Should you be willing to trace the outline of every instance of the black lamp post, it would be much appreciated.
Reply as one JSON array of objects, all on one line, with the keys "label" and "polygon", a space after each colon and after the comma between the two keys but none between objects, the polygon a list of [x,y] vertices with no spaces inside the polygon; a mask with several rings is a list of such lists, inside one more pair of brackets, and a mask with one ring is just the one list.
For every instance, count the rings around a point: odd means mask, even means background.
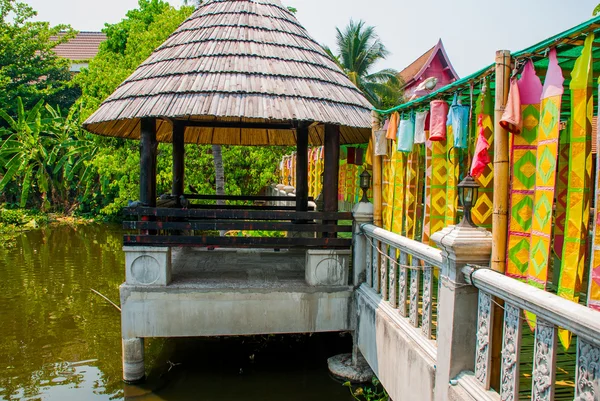
[{"label": "black lamp post", "polygon": [[360,188],[361,188],[363,192],[363,196],[360,202],[369,202],[367,194],[371,184],[371,176],[365,168],[362,173],[360,175]]},{"label": "black lamp post", "polygon": [[476,203],[478,195],[479,184],[476,182],[470,174],[468,174],[463,181],[458,184],[458,191],[459,199],[463,207],[463,218],[459,225],[459,226],[476,227],[476,226],[472,220],[471,213],[471,209]]}]

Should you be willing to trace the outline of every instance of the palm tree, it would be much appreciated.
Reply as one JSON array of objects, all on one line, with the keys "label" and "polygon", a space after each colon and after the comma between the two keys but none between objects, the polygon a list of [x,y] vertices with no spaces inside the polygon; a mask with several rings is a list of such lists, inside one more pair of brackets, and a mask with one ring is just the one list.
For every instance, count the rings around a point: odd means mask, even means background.
[{"label": "palm tree", "polygon": [[342,31],[336,27],[338,55],[334,54],[328,47],[324,48],[330,56],[347,75],[352,82],[361,90],[372,105],[378,108],[383,108],[387,106],[394,106],[402,102],[402,92],[401,83],[396,70],[392,69],[383,69],[372,73],[374,65],[388,56],[389,52],[383,44],[372,26],[365,26],[364,21],[355,22],[351,20],[347,27]]}]

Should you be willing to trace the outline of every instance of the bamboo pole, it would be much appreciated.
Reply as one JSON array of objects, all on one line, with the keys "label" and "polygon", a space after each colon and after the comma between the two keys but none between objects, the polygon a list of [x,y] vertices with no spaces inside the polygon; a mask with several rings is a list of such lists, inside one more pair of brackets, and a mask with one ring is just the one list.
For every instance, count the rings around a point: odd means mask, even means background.
[{"label": "bamboo pole", "polygon": [[508,159],[509,155],[508,134],[499,124],[507,102],[511,67],[510,51],[502,50],[496,53],[496,76],[495,101],[494,153],[493,212],[492,229],[493,241],[492,245],[491,268],[501,273],[505,272],[507,246],[508,214],[508,192],[509,170]]},{"label": "bamboo pole", "polygon": [[[505,273],[507,248],[508,226],[508,193],[509,171],[509,144],[507,131],[502,128],[499,123],[501,119],[507,102],[511,69],[511,59],[510,52],[506,50],[496,52],[495,115],[494,142],[494,170],[493,193],[493,213],[492,230],[493,240],[492,245],[491,268],[501,273]],[[494,311],[492,325],[491,363],[490,386],[500,392],[500,387],[502,339],[503,335],[503,300],[495,297]]]},{"label": "bamboo pole", "polygon": [[372,111],[372,144],[371,148],[373,152],[371,156],[372,161],[373,183],[373,192],[374,214],[374,225],[381,227],[383,226],[382,215],[382,156],[375,156],[375,131],[380,130],[380,122],[379,115],[376,111]]}]

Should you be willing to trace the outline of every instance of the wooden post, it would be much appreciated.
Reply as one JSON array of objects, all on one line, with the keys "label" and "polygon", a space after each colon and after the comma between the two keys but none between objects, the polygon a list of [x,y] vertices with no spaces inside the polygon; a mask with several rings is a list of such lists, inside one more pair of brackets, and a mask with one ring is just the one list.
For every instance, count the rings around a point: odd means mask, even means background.
[{"label": "wooden post", "polygon": [[375,144],[375,131],[380,130],[380,122],[378,113],[374,110],[372,113],[372,148],[373,153],[371,156],[372,161],[373,185],[374,220],[374,225],[381,227],[383,226],[382,215],[382,156],[375,156],[374,152]]},{"label": "wooden post", "polygon": [[143,118],[141,121],[140,162],[140,202],[144,205],[150,207],[156,207],[156,161],[157,151],[156,128],[156,118]]},{"label": "wooden post", "polygon": [[184,140],[185,126],[181,123],[177,121],[174,121],[173,126],[173,133],[172,137],[173,143],[173,167],[172,171],[173,175],[172,190],[172,195],[176,197],[176,201],[179,206],[179,197],[184,194],[184,175],[185,144]]},{"label": "wooden post", "polygon": [[[511,70],[511,59],[510,52],[506,50],[496,51],[495,113],[494,142],[494,159],[493,206],[492,235],[493,235],[491,261],[491,268],[500,273],[505,273],[506,262],[508,227],[508,194],[509,172],[509,143],[507,131],[501,127],[499,123],[501,119],[507,103]],[[501,299],[495,298],[492,326],[491,365],[490,386],[500,392],[501,357],[503,330],[503,312],[501,308],[504,303]]]},{"label": "wooden post", "polygon": [[338,191],[339,169],[339,157],[340,147],[339,126],[335,125],[325,124],[324,153],[324,169],[323,192],[324,211],[329,212],[338,212]]},{"label": "wooden post", "polygon": [[296,131],[297,133],[297,146],[296,177],[296,211],[308,211],[308,146],[308,125],[304,123],[300,123]]},{"label": "wooden post", "polygon": [[509,170],[508,159],[509,155],[508,134],[499,124],[507,102],[511,67],[510,51],[502,50],[496,53],[496,75],[495,98],[494,156],[493,216],[493,226],[492,231],[493,237],[491,263],[491,268],[501,273],[505,273],[507,243],[508,217],[508,190]]}]

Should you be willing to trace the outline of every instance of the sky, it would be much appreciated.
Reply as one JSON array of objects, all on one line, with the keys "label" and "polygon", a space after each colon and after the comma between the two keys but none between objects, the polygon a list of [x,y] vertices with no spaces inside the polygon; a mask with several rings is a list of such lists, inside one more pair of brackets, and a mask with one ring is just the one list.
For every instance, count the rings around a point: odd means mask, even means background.
[{"label": "sky", "polygon": [[[498,2],[485,0],[282,0],[285,5],[295,7],[298,11],[296,16],[316,41],[331,47],[335,47],[336,27],[344,28],[351,19],[364,21],[369,25],[376,26],[376,31],[391,54],[375,67],[401,70],[436,44],[441,37],[451,62],[460,76],[466,76],[494,62],[495,51],[503,49],[517,51],[527,47],[589,19],[594,8],[600,0],[505,0]],[[105,22],[114,23],[124,18],[126,11],[137,7],[137,0],[20,0],[27,2],[38,11],[38,19],[49,21],[53,24],[66,23],[78,30],[101,30]],[[183,0],[167,0],[175,6],[181,6]]]}]

